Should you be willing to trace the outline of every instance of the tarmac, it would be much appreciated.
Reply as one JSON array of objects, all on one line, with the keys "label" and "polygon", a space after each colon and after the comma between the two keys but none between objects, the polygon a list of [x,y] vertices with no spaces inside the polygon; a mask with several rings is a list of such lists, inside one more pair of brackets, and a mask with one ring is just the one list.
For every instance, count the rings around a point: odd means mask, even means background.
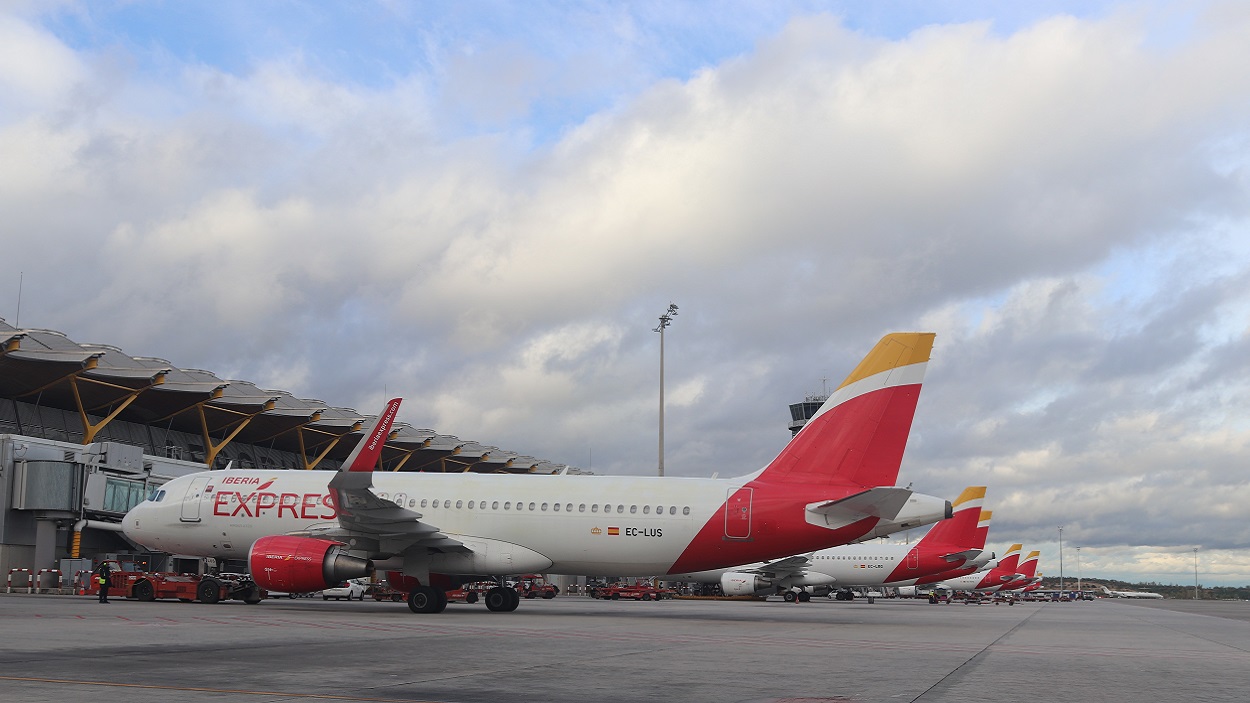
[{"label": "tarmac", "polygon": [[834,601],[819,598],[811,602],[595,601],[578,595],[523,602],[515,613],[490,613],[481,605],[452,604],[440,615],[413,615],[403,603],[274,599],[255,605],[112,600],[106,605],[82,596],[0,594],[0,701],[250,702],[304,701],[582,703],[613,701],[749,703],[1092,701],[1250,701],[1250,602],[1101,600],[1089,602],[1000,605],[930,605],[924,600]]}]

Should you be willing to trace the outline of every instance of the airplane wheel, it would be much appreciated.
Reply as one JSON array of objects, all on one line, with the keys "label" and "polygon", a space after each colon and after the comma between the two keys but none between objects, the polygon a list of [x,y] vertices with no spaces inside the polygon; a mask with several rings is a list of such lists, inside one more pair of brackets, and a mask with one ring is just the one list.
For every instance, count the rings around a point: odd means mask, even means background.
[{"label": "airplane wheel", "polygon": [[465,599],[466,603],[471,604],[475,604],[479,599],[478,594],[474,592],[470,592],[466,594]]},{"label": "airplane wheel", "polygon": [[506,589],[498,586],[487,591],[484,598],[487,609],[492,612],[506,612],[510,609],[508,607],[511,602],[506,593]]},{"label": "airplane wheel", "polygon": [[783,596],[784,601],[788,603],[795,602],[796,598],[795,594],[791,591],[787,591]]},{"label": "airplane wheel", "polygon": [[505,612],[511,612],[516,610],[520,603],[520,596],[515,590],[509,589],[505,589],[505,594],[508,598],[509,602]]},{"label": "airplane wheel", "polygon": [[407,602],[409,607],[412,612],[420,614],[427,614],[441,612],[439,605],[439,601],[436,589],[428,586],[419,586],[408,594]]}]

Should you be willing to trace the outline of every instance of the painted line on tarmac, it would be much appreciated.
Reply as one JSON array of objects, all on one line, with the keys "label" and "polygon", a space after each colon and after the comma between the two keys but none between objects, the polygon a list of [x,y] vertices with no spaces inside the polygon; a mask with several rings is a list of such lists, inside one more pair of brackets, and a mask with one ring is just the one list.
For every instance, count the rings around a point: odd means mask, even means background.
[{"label": "painted line on tarmac", "polygon": [[324,694],[272,691],[256,691],[241,689],[228,689],[201,687],[186,687],[124,683],[101,681],[88,681],[34,677],[0,676],[0,681],[8,681],[34,683],[61,684],[170,691],[284,697],[321,700],[354,701],[378,703],[437,703],[432,701],[416,701],[409,699],[403,699]]}]

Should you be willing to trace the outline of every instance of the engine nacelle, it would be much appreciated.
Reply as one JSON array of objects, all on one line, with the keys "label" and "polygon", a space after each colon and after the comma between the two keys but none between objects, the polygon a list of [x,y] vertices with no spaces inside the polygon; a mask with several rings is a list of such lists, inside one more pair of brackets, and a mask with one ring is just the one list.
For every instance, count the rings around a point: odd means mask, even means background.
[{"label": "engine nacelle", "polygon": [[722,575],[720,584],[722,592],[725,596],[766,594],[774,590],[773,581],[757,574],[737,572],[728,572]]},{"label": "engine nacelle", "polygon": [[368,577],[374,573],[374,565],[370,560],[348,554],[341,543],[322,539],[279,535],[264,537],[256,541],[250,549],[248,561],[253,580],[263,589],[291,593],[311,592],[330,587],[348,579]]}]

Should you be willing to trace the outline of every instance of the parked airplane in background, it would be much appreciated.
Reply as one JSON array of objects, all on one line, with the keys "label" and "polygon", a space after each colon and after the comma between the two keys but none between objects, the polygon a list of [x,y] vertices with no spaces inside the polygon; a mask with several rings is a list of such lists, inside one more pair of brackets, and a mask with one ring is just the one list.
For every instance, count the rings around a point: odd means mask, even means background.
[{"label": "parked airplane in background", "polygon": [[1031,551],[1019,564],[1017,571],[1021,577],[1001,586],[997,592],[1004,592],[1021,590],[1031,585],[1040,583],[1042,577],[1036,576],[1036,572],[1040,555],[1040,551]]},{"label": "parked airplane in background", "polygon": [[978,534],[978,524],[986,487],[976,486],[965,489],[953,504],[953,516],[936,524],[915,545],[867,543],[846,545],[762,563],[689,573],[666,575],[665,580],[686,581],[719,585],[726,596],[783,594],[787,601],[808,601],[811,594],[805,589],[827,589],[833,586],[874,586],[949,570],[979,556],[984,548],[984,533]]},{"label": "parked airplane in background", "polygon": [[[986,593],[991,593],[1000,589],[1004,585],[1021,577],[1017,570],[1022,544],[1014,544],[1008,549],[1003,558],[989,570],[945,580],[931,586],[957,591],[974,591]],[[904,595],[901,590],[899,595]]]},{"label": "parked airplane in background", "polygon": [[1100,586],[1105,596],[1119,598],[1146,599],[1163,599],[1164,595],[1154,592],[1124,591],[1114,591],[1109,589],[1105,586]]},{"label": "parked airplane in background", "polygon": [[[974,573],[980,571],[997,557],[993,551],[983,549],[987,539],[989,526],[992,516],[992,511],[982,510],[977,525],[975,542],[982,551],[978,556],[968,560],[962,565],[940,573],[920,576],[912,579],[887,583],[883,585],[900,588],[914,586],[921,586]],[[906,594],[914,596],[914,591]],[[945,523],[939,523],[935,528]]]},{"label": "parked airplane in background", "polygon": [[[248,560],[251,574],[261,588],[291,592],[313,591],[385,568],[392,586],[406,592],[413,612],[442,612],[446,595],[432,575],[499,575],[545,571],[570,575],[685,573],[765,560],[845,544],[874,532],[884,520],[906,530],[952,516],[952,503],[895,486],[935,335],[928,333],[903,333],[884,336],[773,461],[755,473],[730,479],[555,475],[547,476],[374,472],[400,401],[391,401],[339,471],[213,470],[174,479],[126,515],[122,525],[129,539],[150,548],[181,554]],[[484,594],[490,611],[513,611],[519,602],[515,591],[500,587]]]}]

